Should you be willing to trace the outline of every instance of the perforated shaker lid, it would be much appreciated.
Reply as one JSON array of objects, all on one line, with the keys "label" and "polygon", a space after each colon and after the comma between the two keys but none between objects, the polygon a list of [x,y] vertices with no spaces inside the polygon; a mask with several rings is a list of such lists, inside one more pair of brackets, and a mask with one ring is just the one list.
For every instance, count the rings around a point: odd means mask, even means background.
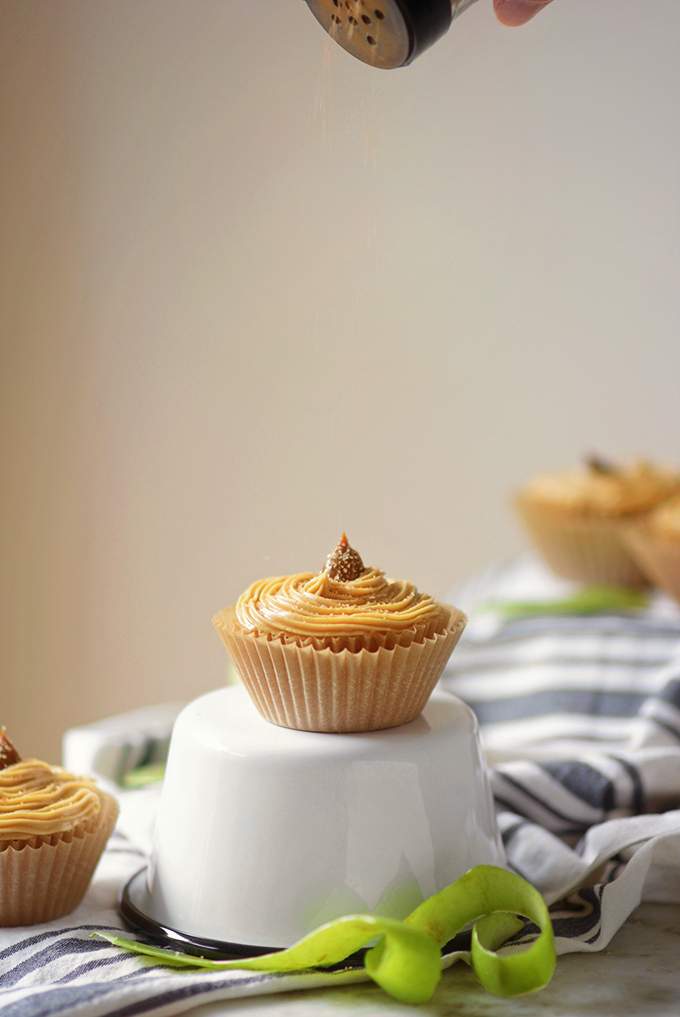
[{"label": "perforated shaker lid", "polygon": [[324,28],[339,45],[363,62],[386,70],[407,65],[448,31],[453,18],[475,0],[306,0],[310,8]]}]

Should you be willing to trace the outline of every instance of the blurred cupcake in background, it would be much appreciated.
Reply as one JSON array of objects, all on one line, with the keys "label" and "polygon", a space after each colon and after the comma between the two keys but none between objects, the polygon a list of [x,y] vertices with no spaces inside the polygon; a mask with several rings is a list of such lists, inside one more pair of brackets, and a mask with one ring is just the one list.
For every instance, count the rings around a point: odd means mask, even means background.
[{"label": "blurred cupcake in background", "polygon": [[645,460],[638,460],[626,465],[612,464],[592,456],[581,467],[543,475],[533,480],[520,491],[515,500],[516,510],[536,548],[550,568],[561,577],[587,583],[642,585],[648,581],[646,572],[632,553],[625,534],[628,527],[645,519],[652,510],[680,491],[680,474]]},{"label": "blurred cupcake in background", "polygon": [[651,583],[659,587],[680,602],[680,495],[676,495],[661,504],[642,520],[626,527],[624,537],[630,552]]}]

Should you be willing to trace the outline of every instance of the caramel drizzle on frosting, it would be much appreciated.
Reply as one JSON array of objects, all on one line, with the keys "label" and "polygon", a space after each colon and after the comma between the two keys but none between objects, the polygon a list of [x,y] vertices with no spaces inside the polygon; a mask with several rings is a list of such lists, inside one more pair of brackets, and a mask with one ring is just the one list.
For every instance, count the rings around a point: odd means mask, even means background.
[{"label": "caramel drizzle on frosting", "polygon": [[364,570],[364,564],[358,552],[350,546],[344,531],[340,541],[334,550],[327,558],[323,569],[332,579],[347,582],[357,579]]},{"label": "caramel drizzle on frosting", "polygon": [[9,766],[22,760],[14,746],[7,736],[4,725],[0,730],[0,770],[4,769]]},{"label": "caramel drizzle on frosting", "polygon": [[[441,608],[433,598],[420,592],[408,581],[388,581],[381,569],[364,568],[357,577],[348,581],[333,578],[329,571],[263,579],[253,584],[238,600],[235,611],[238,623],[246,630],[270,636],[319,637],[341,635],[369,635],[376,632],[397,632],[422,624],[428,625],[440,618]],[[342,546],[345,555],[347,545]]]},{"label": "caramel drizzle on frosting", "polygon": [[78,777],[62,769],[37,760],[31,759],[16,763],[0,771],[0,840],[7,840],[49,835],[63,832],[97,815],[100,809],[100,800],[93,781]]}]

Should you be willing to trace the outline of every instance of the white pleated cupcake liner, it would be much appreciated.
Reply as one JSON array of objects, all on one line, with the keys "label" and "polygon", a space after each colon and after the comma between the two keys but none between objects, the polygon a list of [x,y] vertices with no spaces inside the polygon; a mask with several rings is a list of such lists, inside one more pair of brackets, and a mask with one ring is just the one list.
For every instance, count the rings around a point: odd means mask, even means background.
[{"label": "white pleated cupcake liner", "polygon": [[0,927],[29,925],[50,921],[68,914],[76,908],[84,896],[98,861],[113,830],[118,813],[118,804],[113,797],[103,792],[98,792],[101,804],[100,812],[90,820],[80,823],[71,830],[46,837],[35,836],[27,839],[0,841]]},{"label": "white pleated cupcake liner", "polygon": [[441,605],[448,614],[442,631],[406,646],[400,644],[360,650],[318,648],[249,633],[238,625],[232,608],[217,615],[215,624],[234,665],[258,710],[265,719],[280,726],[302,730],[342,733],[369,731],[398,726],[415,719],[423,709],[468,620],[456,609]]}]

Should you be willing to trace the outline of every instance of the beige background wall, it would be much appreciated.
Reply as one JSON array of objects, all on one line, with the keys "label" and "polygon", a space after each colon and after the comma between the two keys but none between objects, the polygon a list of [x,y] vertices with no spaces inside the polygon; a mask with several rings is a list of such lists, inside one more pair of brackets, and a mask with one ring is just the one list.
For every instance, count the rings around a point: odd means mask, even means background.
[{"label": "beige background wall", "polygon": [[678,342],[680,7],[675,0],[558,0],[525,29],[504,29],[483,0],[457,21],[446,38],[409,70],[376,73],[334,48],[300,0],[1,0],[2,134],[2,656],[0,716],[25,753],[57,758],[64,728],[147,703],[192,697],[224,680],[225,658],[210,619],[256,577],[317,568],[344,528],[367,560],[438,595],[472,571],[524,546],[507,505],[511,489],[534,472],[571,463],[590,449],[614,457],[645,453],[680,463],[680,346]]}]

